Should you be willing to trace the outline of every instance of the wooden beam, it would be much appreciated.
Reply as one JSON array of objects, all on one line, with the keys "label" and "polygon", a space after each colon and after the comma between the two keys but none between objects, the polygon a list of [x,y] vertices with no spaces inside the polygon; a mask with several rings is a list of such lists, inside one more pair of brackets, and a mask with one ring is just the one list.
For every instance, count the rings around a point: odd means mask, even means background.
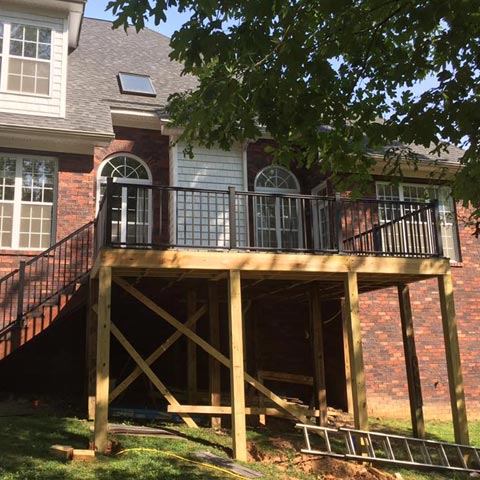
[{"label": "wooden beam", "polygon": [[418,365],[418,358],[416,352],[413,323],[413,319],[408,285],[402,284],[398,286],[398,293],[402,330],[407,379],[408,384],[409,398],[412,427],[414,437],[421,438],[425,438],[425,426],[423,412],[423,404],[420,375]]},{"label": "wooden beam", "polygon": [[[198,389],[197,384],[197,346],[192,340],[188,339],[187,342],[187,397],[190,404],[196,403],[197,393]],[[195,313],[197,305],[197,296],[194,290],[191,289],[187,291],[187,318],[190,319]],[[196,327],[195,323],[190,327],[195,333]]]},{"label": "wooden beam", "polygon": [[111,285],[112,275],[111,268],[107,267],[99,267],[99,288],[98,301],[97,324],[96,372],[96,390],[94,436],[95,449],[101,453],[105,453],[107,449],[108,406],[109,384],[110,347],[111,301]]},{"label": "wooden beam", "polygon": [[[116,326],[116,325],[112,323],[111,328],[112,333],[118,341],[142,370],[152,383],[154,385],[170,404],[178,407],[180,404],[163,383],[159,379],[150,367],[146,363],[145,361]],[[181,417],[190,428],[198,428],[197,424],[193,421],[189,415],[186,414]]]},{"label": "wooden beam", "polygon": [[438,276],[438,281],[443,329],[449,384],[450,397],[453,421],[455,440],[456,443],[467,445],[469,444],[469,434],[462,375],[456,316],[454,303],[453,286],[451,274]]},{"label": "wooden beam", "polygon": [[269,371],[267,370],[258,370],[258,375],[262,377],[263,380],[268,380],[296,384],[312,386],[314,385],[314,380],[312,376],[294,374],[290,373]]},{"label": "wooden beam", "polygon": [[97,326],[98,324],[97,315],[93,305],[97,305],[98,283],[98,279],[93,279],[89,277],[88,284],[88,293],[86,319],[86,332],[85,345],[86,353],[85,358],[86,380],[87,413],[89,420],[94,420],[95,414],[95,400],[96,378],[96,360],[97,338]]},{"label": "wooden beam", "polygon": [[[209,330],[210,345],[217,350],[220,350],[220,323],[219,308],[218,287],[218,283],[214,282],[209,282],[208,287]],[[216,407],[221,405],[221,364],[213,357],[209,355],[209,390],[211,407],[212,406]],[[213,429],[217,429],[221,428],[221,418],[213,416],[211,419],[211,426]]]},{"label": "wooden beam", "polygon": [[[154,312],[180,331],[186,336],[196,342],[199,347],[219,361],[221,364],[230,369],[231,365],[230,360],[183,324],[153,301],[122,278],[115,276],[114,281],[148,308]],[[245,372],[244,377],[246,381],[282,409],[301,422],[313,425],[304,414],[301,410],[291,405],[267,388],[249,374]]]},{"label": "wooden beam", "polygon": [[[183,334],[183,333],[177,330],[144,361],[149,367],[164,354]],[[114,400],[130,386],[143,372],[141,368],[138,365],[110,394],[110,401]],[[192,327],[207,311],[206,305],[202,305],[191,318],[189,318],[185,324],[186,327]]]},{"label": "wooden beam", "polygon": [[[176,406],[168,405],[166,410],[170,413],[188,413],[195,414],[218,415],[232,415],[232,406],[218,406],[196,405],[184,405]],[[280,409],[269,407],[245,407],[245,415],[264,415],[282,417],[288,417],[288,415]],[[319,417],[319,410],[309,409],[305,408],[305,415],[312,417]]]},{"label": "wooden beam", "polygon": [[312,341],[313,367],[314,374],[315,396],[316,407],[320,410],[319,423],[322,426],[327,426],[327,415],[328,417],[325,372],[324,346],[323,341],[323,327],[321,309],[321,301],[319,289],[319,285],[315,282],[310,288],[310,306]]},{"label": "wooden beam", "polygon": [[231,363],[230,374],[231,398],[232,402],[232,439],[233,455],[235,459],[247,462],[247,449],[246,430],[245,407],[244,361],[243,322],[242,308],[241,283],[240,271],[236,270],[231,270],[228,275],[228,294],[229,328],[230,360]]},{"label": "wooden beam", "polygon": [[447,273],[450,269],[448,260],[435,258],[423,259],[367,256],[294,254],[285,253],[277,254],[273,253],[225,252],[212,252],[188,250],[165,250],[167,251],[132,249],[102,249],[97,261],[106,266],[134,268],[139,269],[143,268],[152,269],[152,265],[157,265],[158,269],[191,270],[204,270],[207,277],[211,277],[211,271],[239,270],[243,272],[254,272],[259,276],[263,276],[267,273],[278,278],[284,274],[288,275],[293,273],[332,274],[332,278],[336,278],[341,281],[342,275],[351,272],[382,275],[385,277],[392,274],[428,276],[436,276]]},{"label": "wooden beam", "polygon": [[346,391],[347,409],[348,413],[353,413],[353,399],[351,378],[352,376],[351,370],[350,355],[350,351],[348,338],[348,334],[347,321],[345,300],[343,298],[341,301],[342,315],[342,322],[343,344],[344,355],[345,373],[345,385]]},{"label": "wooden beam", "polygon": [[352,386],[353,408],[355,428],[362,430],[368,430],[368,421],[366,391],[365,376],[363,358],[363,353],[359,312],[359,300],[358,291],[357,274],[353,272],[349,272],[346,277],[344,282],[345,292],[346,318],[352,373]]}]

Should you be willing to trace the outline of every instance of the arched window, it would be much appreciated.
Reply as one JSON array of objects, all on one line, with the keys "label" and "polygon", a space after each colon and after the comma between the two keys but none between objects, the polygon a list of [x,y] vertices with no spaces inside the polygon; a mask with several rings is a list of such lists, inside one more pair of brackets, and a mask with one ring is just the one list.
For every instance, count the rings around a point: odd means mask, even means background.
[{"label": "arched window", "polygon": [[151,190],[144,186],[152,184],[152,176],[147,164],[137,156],[125,153],[112,155],[103,161],[98,170],[97,181],[97,211],[106,190],[107,179],[112,178],[114,183],[122,184],[122,186],[114,189],[111,200],[112,218],[112,242],[127,245],[139,245],[151,243]]},{"label": "arched window", "polygon": [[295,176],[284,167],[273,165],[265,168],[258,173],[255,179],[254,191],[267,194],[256,197],[255,212],[255,226],[257,246],[264,248],[295,249],[303,247],[302,236],[302,227],[299,214],[300,204],[298,199],[281,195],[295,194],[300,192],[299,183]]}]

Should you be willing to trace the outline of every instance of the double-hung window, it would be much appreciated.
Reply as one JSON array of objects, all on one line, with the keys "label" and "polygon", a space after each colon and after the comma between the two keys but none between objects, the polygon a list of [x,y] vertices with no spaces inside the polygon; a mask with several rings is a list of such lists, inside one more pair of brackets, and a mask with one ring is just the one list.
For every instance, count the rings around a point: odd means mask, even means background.
[{"label": "double-hung window", "polygon": [[50,28],[11,22],[11,23],[0,21],[0,91],[4,92],[21,93],[35,95],[50,96],[52,46],[52,32]]},{"label": "double-hung window", "polygon": [[0,248],[17,249],[44,249],[50,247],[52,238],[53,211],[56,192],[56,160],[52,158],[47,158],[13,154],[0,154]]},{"label": "double-hung window", "polygon": [[[460,261],[460,255],[457,228],[456,215],[453,198],[449,187],[433,185],[403,183],[395,184],[384,182],[377,182],[376,186],[377,194],[377,199],[388,201],[415,202],[424,202],[434,200],[438,200],[440,221],[440,226],[444,256],[453,261]],[[380,222],[389,222],[405,214],[405,212],[400,211],[403,207],[399,204],[393,204],[384,205],[380,214]]]}]

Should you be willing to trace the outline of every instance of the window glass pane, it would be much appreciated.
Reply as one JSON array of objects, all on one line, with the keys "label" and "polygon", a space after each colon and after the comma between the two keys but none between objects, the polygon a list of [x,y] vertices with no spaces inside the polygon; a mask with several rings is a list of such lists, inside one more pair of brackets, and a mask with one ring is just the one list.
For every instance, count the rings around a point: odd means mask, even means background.
[{"label": "window glass pane", "polygon": [[24,76],[28,76],[35,77],[36,66],[36,62],[24,61],[19,61],[22,65],[22,73]]},{"label": "window glass pane", "polygon": [[36,47],[37,47],[35,43],[26,42],[24,45],[24,56],[30,58],[36,58]]},{"label": "window glass pane", "polygon": [[12,243],[12,236],[13,214],[13,204],[0,202],[0,247],[5,248],[10,248]]},{"label": "window glass pane", "polygon": [[51,43],[51,29],[41,28],[39,30],[39,41],[42,43]]},{"label": "window glass pane", "polygon": [[50,60],[50,55],[51,49],[50,45],[44,45],[40,44],[39,47],[38,54],[38,58],[41,59],[46,60]]},{"label": "window glass pane", "polygon": [[23,40],[23,34],[24,28],[22,25],[13,23],[11,26],[11,38],[14,39],[18,39]]},{"label": "window glass pane", "polygon": [[22,56],[22,47],[23,43],[20,41],[11,40],[10,43],[10,53],[11,55]]},{"label": "window glass pane", "polygon": [[8,77],[8,81],[7,86],[8,90],[17,91],[21,91],[21,77],[16,75],[9,75]]},{"label": "window glass pane", "polygon": [[38,79],[36,85],[36,91],[35,93],[44,95],[48,95],[49,91],[49,80],[45,79]]},{"label": "window glass pane", "polygon": [[146,75],[141,75],[125,73],[119,73],[118,76],[120,80],[121,89],[122,93],[144,94],[147,95],[155,95],[156,93],[153,87],[150,77]]},{"label": "window glass pane", "polygon": [[10,74],[12,74],[21,75],[22,69],[22,60],[16,59],[14,58],[10,58],[9,63],[9,70]]},{"label": "window glass pane", "polygon": [[25,39],[26,41],[37,42],[37,34],[38,30],[36,27],[30,26],[25,26]]}]

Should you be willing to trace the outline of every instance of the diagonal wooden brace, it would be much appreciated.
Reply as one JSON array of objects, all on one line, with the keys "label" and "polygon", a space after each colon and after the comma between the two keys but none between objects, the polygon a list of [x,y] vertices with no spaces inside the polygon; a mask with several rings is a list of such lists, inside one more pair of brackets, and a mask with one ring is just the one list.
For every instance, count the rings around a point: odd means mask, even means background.
[{"label": "diagonal wooden brace", "polygon": [[[140,355],[120,331],[112,321],[111,326],[111,332],[142,370],[154,385],[166,399],[170,404],[179,407],[180,404],[167,388],[158,378],[151,368],[146,363]],[[189,415],[181,414],[182,418],[189,427],[194,428],[198,428],[197,425]]]},{"label": "diagonal wooden brace", "polygon": [[[161,345],[148,357],[145,359],[145,363],[149,366],[153,364],[159,358],[184,334],[177,330]],[[111,402],[127,389],[143,372],[143,371],[138,365],[119,385],[114,388],[109,397]],[[186,327],[190,327],[196,324],[196,323],[207,311],[207,306],[203,304],[185,324]]]},{"label": "diagonal wooden brace", "polygon": [[[187,337],[193,341],[206,352],[230,370],[231,364],[230,360],[178,320],[122,278],[118,277],[114,277],[115,282],[134,297],[181,332]],[[251,385],[277,405],[288,414],[303,423],[314,425],[314,423],[310,422],[303,411],[289,404],[263,385],[257,380],[245,372],[244,377],[245,381]]]}]

